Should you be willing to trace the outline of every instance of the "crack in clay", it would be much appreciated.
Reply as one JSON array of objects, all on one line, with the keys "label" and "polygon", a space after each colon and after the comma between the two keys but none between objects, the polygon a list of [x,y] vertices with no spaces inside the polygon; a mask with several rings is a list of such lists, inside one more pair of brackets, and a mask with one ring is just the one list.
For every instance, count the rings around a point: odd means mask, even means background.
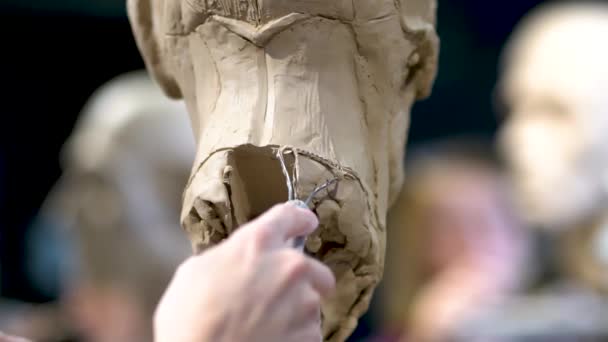
[{"label": "crack in clay", "polygon": [[352,24],[352,20],[345,20],[340,18],[328,16],[329,15],[315,14],[314,17],[331,21],[336,21],[346,25],[350,25]]},{"label": "crack in clay", "polygon": [[218,93],[215,97],[213,101],[213,103],[210,109],[210,112],[215,112],[219,99],[222,94],[223,85],[221,73],[219,71],[216,60],[212,57],[211,50],[206,42],[203,39],[203,43],[207,49],[215,72],[217,76],[218,88]]},{"label": "crack in clay", "polygon": [[[361,47],[357,37],[356,31],[352,24],[345,25],[348,30],[353,38],[355,44],[355,48],[357,53],[354,57],[354,61],[353,65],[354,69],[354,73],[357,80],[357,92],[363,111],[362,115],[366,126],[369,129],[370,126],[368,116],[368,105],[366,100],[365,100],[361,86],[364,80],[361,74],[364,70],[367,71],[367,69],[361,67],[361,64],[367,64],[367,60],[361,52]],[[371,75],[368,74],[367,78],[371,78]],[[353,6],[354,9],[354,3]]]},{"label": "crack in clay", "polygon": [[[251,116],[250,123],[250,127],[256,127],[261,125],[263,126],[268,106],[268,70],[267,56],[256,51],[258,54],[256,63],[257,67],[257,72],[259,84],[258,95],[259,102],[256,104],[257,114]],[[255,130],[251,130],[248,134],[248,140],[257,144],[260,142],[262,132]]]},{"label": "crack in clay", "polygon": [[227,167],[224,171],[223,180],[223,185],[225,186],[227,194],[228,194],[228,211],[230,214],[230,218],[231,220],[230,225],[233,226],[235,225],[237,221],[234,203],[232,188],[230,184],[230,179],[232,176],[232,168]]},{"label": "crack in clay", "polygon": [[395,17],[397,17],[397,15],[393,13],[389,13],[375,18],[371,18],[365,21],[366,24],[373,24],[377,23],[391,19]]}]

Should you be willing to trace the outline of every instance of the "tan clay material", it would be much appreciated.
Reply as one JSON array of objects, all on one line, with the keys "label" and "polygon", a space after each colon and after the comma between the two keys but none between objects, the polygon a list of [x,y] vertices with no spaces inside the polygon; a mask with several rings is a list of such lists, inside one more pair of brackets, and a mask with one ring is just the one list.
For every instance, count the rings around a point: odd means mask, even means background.
[{"label": "tan clay material", "polygon": [[137,41],[149,69],[171,97],[185,97],[197,141],[196,158],[184,198],[182,221],[197,252],[224,239],[239,226],[276,204],[287,200],[287,188],[276,153],[282,151],[295,181],[297,198],[304,199],[317,185],[336,177],[340,181],[317,196],[311,205],[321,220],[321,228],[307,240],[306,250],[333,268],[338,282],[337,296],[323,305],[323,333],[327,341],[344,341],[356,326],[358,317],[366,311],[373,291],[382,276],[386,233],[386,213],[401,187],[403,175],[402,162],[411,106],[415,99],[428,95],[435,76],[439,43],[434,28],[435,4],[433,0],[395,1],[237,0],[129,0],[129,14]]},{"label": "tan clay material", "polygon": [[503,72],[499,89],[508,110],[506,123],[501,133],[501,143],[512,169],[516,186],[526,218],[535,225],[565,230],[563,255],[569,270],[584,283],[608,291],[608,280],[604,274],[608,261],[608,220],[606,214],[608,199],[608,100],[606,93],[608,86],[608,46],[605,42],[608,35],[608,5],[603,3],[573,4],[542,6],[526,18],[516,31],[508,46],[504,59]]}]

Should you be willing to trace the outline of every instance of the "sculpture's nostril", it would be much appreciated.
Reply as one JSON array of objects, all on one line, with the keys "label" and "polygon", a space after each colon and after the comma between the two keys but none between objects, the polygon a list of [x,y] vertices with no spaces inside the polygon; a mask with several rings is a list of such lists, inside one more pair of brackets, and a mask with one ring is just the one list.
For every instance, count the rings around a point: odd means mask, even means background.
[{"label": "sculpture's nostril", "polygon": [[[288,192],[281,166],[275,156],[274,148],[268,147],[256,147],[249,145],[234,149],[228,156],[229,174],[224,180],[229,190],[230,200],[237,227],[255,218],[276,204],[288,201]],[[286,156],[286,162],[288,169],[293,169],[293,156]]]}]

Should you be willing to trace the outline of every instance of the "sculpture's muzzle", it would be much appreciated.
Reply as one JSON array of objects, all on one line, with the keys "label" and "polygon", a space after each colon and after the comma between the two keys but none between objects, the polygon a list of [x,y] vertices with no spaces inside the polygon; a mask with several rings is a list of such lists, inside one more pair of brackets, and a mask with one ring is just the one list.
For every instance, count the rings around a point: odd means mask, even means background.
[{"label": "sculpture's muzzle", "polygon": [[[367,308],[372,291],[382,270],[376,266],[382,264],[378,258],[379,241],[375,239],[379,234],[370,232],[375,226],[372,222],[374,213],[370,203],[362,200],[368,198],[367,191],[355,173],[321,157],[296,149],[283,149],[286,168],[294,183],[294,195],[301,199],[307,198],[318,185],[333,179],[339,180],[312,198],[310,206],[320,219],[320,227],[307,239],[305,251],[327,264],[335,274],[339,285],[345,286],[349,289],[323,306],[324,334],[326,339],[336,334],[344,333],[355,326],[359,313]],[[182,222],[189,235],[195,250],[200,252],[226,238],[241,225],[253,219],[274,205],[288,200],[288,186],[277,152],[281,146],[266,146],[242,145],[216,151],[203,161],[195,171],[186,189]],[[345,319],[351,323],[346,326],[339,325]]]}]

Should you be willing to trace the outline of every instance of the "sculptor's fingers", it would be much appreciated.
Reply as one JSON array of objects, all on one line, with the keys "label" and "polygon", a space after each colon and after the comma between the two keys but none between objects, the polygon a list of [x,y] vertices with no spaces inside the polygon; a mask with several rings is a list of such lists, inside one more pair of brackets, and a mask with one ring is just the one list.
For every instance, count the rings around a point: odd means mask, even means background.
[{"label": "sculptor's fingers", "polygon": [[314,259],[310,258],[309,261],[310,267],[310,271],[312,278],[312,285],[315,290],[324,298],[330,295],[334,292],[336,284],[335,276],[331,270],[327,266],[320,262]]},{"label": "sculptor's fingers", "polygon": [[334,291],[335,287],[335,278],[331,270],[324,264],[294,249],[288,248],[274,252],[272,262],[279,267],[283,268],[283,272],[278,272],[285,274],[287,279],[284,285],[289,287],[303,282],[310,285],[318,293],[321,298],[326,297]]},{"label": "sculptor's fingers", "polygon": [[286,309],[290,309],[290,319],[288,327],[290,333],[288,341],[317,342],[322,342],[321,319],[321,299],[318,293],[308,285],[296,287],[298,299]]},{"label": "sculptor's fingers", "polygon": [[252,234],[254,240],[257,246],[262,249],[271,249],[285,247],[288,240],[300,236],[308,235],[314,231],[318,225],[318,219],[310,210],[299,208],[292,204],[286,203],[275,206],[258,218],[242,228],[244,234]]},{"label": "sculptor's fingers", "polygon": [[7,335],[0,331],[0,342],[31,342],[31,340],[27,340],[29,339],[19,337]]},{"label": "sculptor's fingers", "polygon": [[293,332],[289,339],[290,342],[322,342],[323,339],[320,322],[308,320],[304,324],[304,326],[299,329],[291,331]]}]

